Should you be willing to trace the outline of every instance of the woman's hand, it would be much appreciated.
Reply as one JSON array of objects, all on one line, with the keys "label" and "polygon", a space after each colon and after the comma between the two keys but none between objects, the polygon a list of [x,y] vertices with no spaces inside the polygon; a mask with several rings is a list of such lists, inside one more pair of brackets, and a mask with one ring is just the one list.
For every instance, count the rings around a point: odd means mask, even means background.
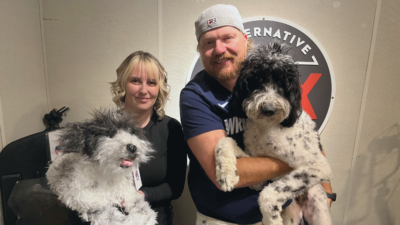
[{"label": "woman's hand", "polygon": [[[145,195],[143,191],[139,190],[138,192],[143,196],[144,199],[145,197]],[[121,208],[124,208],[124,204],[125,202],[123,199],[121,202]]]}]

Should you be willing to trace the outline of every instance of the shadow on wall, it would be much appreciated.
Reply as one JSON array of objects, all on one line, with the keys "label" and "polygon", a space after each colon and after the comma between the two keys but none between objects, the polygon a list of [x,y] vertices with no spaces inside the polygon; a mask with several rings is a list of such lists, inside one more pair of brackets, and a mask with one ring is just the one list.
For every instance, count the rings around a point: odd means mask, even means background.
[{"label": "shadow on wall", "polygon": [[[177,225],[195,224],[196,220],[196,214],[197,210],[192,200],[187,183],[187,177],[186,179],[185,186],[182,194],[180,198],[172,202],[172,204],[174,208],[174,218],[173,223]],[[187,174],[189,170],[189,167],[187,167]]]},{"label": "shadow on wall", "polygon": [[399,217],[395,212],[400,204],[399,188],[400,180],[400,126],[395,124],[373,139],[369,144],[367,149],[367,153],[358,156],[356,167],[356,172],[354,178],[357,182],[353,181],[355,185],[350,196],[351,200],[348,214],[350,218],[347,224],[372,224],[367,221],[373,222],[371,216],[376,215],[378,224],[385,225],[390,225],[395,224]]}]

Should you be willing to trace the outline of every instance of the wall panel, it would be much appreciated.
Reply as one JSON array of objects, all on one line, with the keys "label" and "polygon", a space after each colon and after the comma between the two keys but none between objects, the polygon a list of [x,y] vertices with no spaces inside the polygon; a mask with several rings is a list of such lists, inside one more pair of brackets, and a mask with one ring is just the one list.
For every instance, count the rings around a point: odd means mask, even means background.
[{"label": "wall panel", "polygon": [[38,132],[43,131],[45,127],[42,121],[44,115],[48,112],[47,103],[43,56],[42,51],[41,26],[39,5],[39,1],[35,0],[14,1],[9,0],[0,2],[0,43],[0,93],[2,104],[2,112],[4,124],[4,145],[23,137]]},{"label": "wall panel", "polygon": [[52,108],[71,107],[63,123],[70,121],[79,121],[90,117],[89,112],[94,108],[114,106],[112,102],[108,83],[116,79],[116,69],[128,55],[137,50],[147,51],[157,56],[157,0],[143,1],[126,1],[122,0],[116,1],[82,1],[78,0],[64,1],[43,0],[44,26],[46,45],[47,70],[49,79],[50,101]]},{"label": "wall panel", "polygon": [[379,17],[378,29],[375,46],[373,50],[373,61],[371,61],[371,71],[360,137],[360,145],[356,155],[351,193],[348,200],[350,201],[346,224],[350,225],[365,224],[387,225],[400,223],[400,216],[397,211],[400,200],[400,104],[399,98],[400,94],[399,86],[400,82],[399,72],[400,68],[398,61],[400,49],[398,42],[400,38],[400,17],[398,13],[400,9],[400,2],[392,0],[388,0],[381,3],[381,9],[378,13]]},{"label": "wall panel", "polygon": [[[0,151],[9,143],[21,138],[45,130],[42,118],[48,110],[47,103],[42,44],[40,12],[40,5],[38,0],[22,0],[16,1],[10,0],[0,1],[0,100]],[[3,216],[1,204],[0,207],[0,225],[3,225]]]}]

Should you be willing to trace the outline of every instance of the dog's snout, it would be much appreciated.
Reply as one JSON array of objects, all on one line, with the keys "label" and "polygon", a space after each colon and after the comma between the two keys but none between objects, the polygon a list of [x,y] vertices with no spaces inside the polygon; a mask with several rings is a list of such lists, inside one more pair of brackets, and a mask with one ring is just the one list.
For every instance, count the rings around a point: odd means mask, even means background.
[{"label": "dog's snout", "polygon": [[264,115],[268,117],[273,116],[275,113],[275,107],[271,104],[267,104],[269,105],[263,105],[262,109],[261,110]]},{"label": "dog's snout", "polygon": [[134,153],[136,152],[137,148],[136,146],[132,144],[128,144],[127,147],[126,147],[129,152]]}]

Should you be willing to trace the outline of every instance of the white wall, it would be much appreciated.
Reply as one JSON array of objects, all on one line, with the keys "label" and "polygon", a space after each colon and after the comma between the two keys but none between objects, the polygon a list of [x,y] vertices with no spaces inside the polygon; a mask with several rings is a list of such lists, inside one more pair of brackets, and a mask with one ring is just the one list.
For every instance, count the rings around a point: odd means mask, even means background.
[{"label": "white wall", "polygon": [[128,55],[137,50],[141,49],[157,56],[157,0],[139,1],[128,1],[124,0],[112,1],[105,0],[101,1],[89,1],[73,0],[65,1],[43,0],[43,15],[46,45],[46,54],[51,106],[57,108],[64,106],[71,107],[63,123],[71,121],[78,121],[90,117],[89,112],[93,109],[101,107],[113,106],[108,83],[116,79],[116,69]]},{"label": "white wall", "polygon": [[48,112],[47,104],[46,81],[44,70],[44,66],[41,30],[40,5],[38,0],[19,0],[17,1],[8,0],[0,2],[0,95],[2,103],[2,113],[4,124],[4,133],[5,139],[3,144],[5,145],[15,140],[31,134],[46,130],[42,120],[43,116]]},{"label": "white wall", "polygon": [[[400,124],[400,104],[398,100],[400,80],[398,74],[400,70],[398,60],[400,47],[396,45],[400,37],[399,11],[400,3],[396,0],[355,0],[351,1],[283,0],[223,0],[150,0],[146,1],[134,0],[103,1],[87,0],[42,0],[43,16],[40,21],[38,0],[14,1],[0,1],[0,29],[9,31],[0,33],[0,93],[4,123],[4,132],[7,142],[39,131],[43,125],[39,119],[47,112],[47,98],[51,108],[71,107],[70,111],[62,124],[87,118],[91,109],[112,105],[107,82],[115,80],[115,70],[125,57],[137,49],[148,51],[160,59],[167,70],[172,91],[166,114],[179,119],[179,95],[196,53],[196,41],[194,33],[194,21],[203,9],[218,3],[233,4],[238,8],[244,18],[258,16],[274,16],[297,23],[313,34],[323,46],[332,62],[336,80],[336,101],[330,119],[322,134],[322,141],[328,158],[336,175],[332,184],[334,191],[338,193],[338,201],[334,203],[331,212],[335,224],[351,225],[356,224],[400,224],[400,216],[396,211],[399,206]],[[176,224],[193,224],[195,210],[186,186],[183,196],[174,203]],[[45,70],[48,77],[48,95],[46,91]],[[29,130],[21,129],[22,124],[29,125]],[[41,21],[45,36],[41,36]],[[42,52],[44,46],[45,60]],[[24,63],[18,63],[21,58]]]},{"label": "white wall", "polygon": [[[31,134],[46,130],[42,121],[43,117],[48,111],[45,71],[41,30],[40,3],[38,0],[2,0],[0,3],[0,97],[0,134],[2,140],[0,144],[4,146],[13,141]],[[2,211],[0,211],[1,218],[0,225],[3,223],[2,216]]]},{"label": "white wall", "polygon": [[399,97],[400,93],[399,85],[400,81],[400,65],[398,61],[400,49],[398,43],[400,39],[400,17],[399,13],[400,1],[382,1],[377,11],[378,20],[375,25],[374,44],[371,48],[370,59],[367,70],[367,76],[360,116],[359,132],[357,132],[356,147],[353,153],[354,157],[351,169],[351,182],[349,188],[345,218],[348,224],[354,225],[363,224],[374,224],[379,225],[400,224],[400,216],[398,212],[400,197],[400,105]]},{"label": "white wall", "polygon": [[3,109],[2,111],[1,97],[0,100],[0,149],[4,149],[3,148],[5,145],[3,143],[5,139],[4,132],[4,122],[2,113]]}]

